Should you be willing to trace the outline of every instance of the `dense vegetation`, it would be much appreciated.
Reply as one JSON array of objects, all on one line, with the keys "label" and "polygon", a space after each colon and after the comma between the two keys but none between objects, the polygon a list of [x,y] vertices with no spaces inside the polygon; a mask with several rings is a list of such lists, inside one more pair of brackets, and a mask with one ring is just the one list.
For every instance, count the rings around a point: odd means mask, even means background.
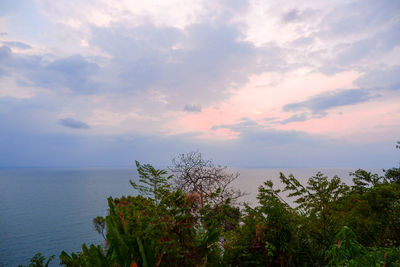
[{"label": "dense vegetation", "polygon": [[[258,188],[257,205],[237,205],[242,192],[231,189],[231,183],[238,175],[228,173],[226,168],[215,166],[210,160],[204,160],[198,152],[181,155],[175,160],[169,172],[136,162],[139,177],[138,181],[131,181],[131,185],[136,189],[137,195],[108,199],[109,213],[106,218],[98,217],[93,220],[95,228],[105,239],[105,245],[82,245],[82,252],[69,254],[63,251],[59,257],[62,265],[70,267],[81,266],[141,266],[145,267],[162,266],[400,266],[400,168],[384,169],[384,177],[360,169],[351,174],[353,181],[352,185],[345,184],[339,177],[328,178],[321,173],[314,174],[304,185],[292,175],[280,174],[281,189],[277,189],[270,179]],[[30,266],[45,266],[46,259],[38,253],[31,261]]]}]

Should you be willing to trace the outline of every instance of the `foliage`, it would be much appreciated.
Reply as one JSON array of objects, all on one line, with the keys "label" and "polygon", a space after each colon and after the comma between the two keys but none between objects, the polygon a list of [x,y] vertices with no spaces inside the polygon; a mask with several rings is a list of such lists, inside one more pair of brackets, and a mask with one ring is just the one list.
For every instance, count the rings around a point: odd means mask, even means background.
[{"label": "foliage", "polygon": [[[398,184],[400,184],[400,167],[394,167],[392,168],[387,170],[383,170],[385,173],[385,178],[389,180],[390,181],[394,182]],[[400,141],[398,141],[395,148],[400,149]]]},{"label": "foliage", "polygon": [[101,234],[104,239],[106,239],[104,232],[106,224],[105,223],[105,218],[101,216],[97,216],[97,217],[93,219],[93,225],[96,231],[100,234]]},{"label": "foliage", "polygon": [[382,246],[386,247],[393,246],[400,246],[400,240],[400,185],[390,181],[384,177],[379,176],[362,170],[358,170],[352,174],[354,185],[351,192],[341,199],[340,208],[340,215],[344,225],[349,226],[359,237],[360,243],[366,246]]},{"label": "foliage", "polygon": [[139,176],[139,183],[131,181],[130,182],[134,189],[138,191],[142,196],[146,196],[158,202],[162,197],[167,192],[170,187],[169,180],[171,180],[173,176],[171,175],[167,176],[167,171],[160,169],[155,169],[152,165],[148,164],[142,165],[137,161],[135,162]]},{"label": "foliage", "polygon": [[384,170],[386,179],[397,183],[400,184],[400,167],[397,168],[395,167],[392,168],[387,170]]},{"label": "foliage", "polygon": [[286,262],[293,263],[293,259],[292,255],[296,246],[296,239],[293,234],[297,216],[293,209],[290,208],[289,205],[282,201],[278,194],[281,190],[274,190],[272,181],[266,181],[264,185],[259,187],[258,201],[260,205],[254,208],[247,205],[243,222],[239,228],[229,236],[229,241],[225,248],[226,250],[225,262],[232,265],[237,264],[240,266],[250,266],[281,265]]},{"label": "foliage", "polygon": [[112,262],[109,259],[104,253],[101,246],[90,245],[89,248],[84,244],[82,246],[82,251],[78,254],[72,252],[69,256],[64,250],[60,256],[60,263],[65,266],[74,267],[78,267],[82,266],[89,267],[107,267],[112,266]]},{"label": "foliage", "polygon": [[[60,257],[64,266],[102,266],[100,262],[106,266],[142,266],[146,267],[155,266],[200,266],[207,265],[210,259],[218,262],[219,248],[218,243],[221,233],[221,229],[218,225],[211,223],[197,223],[199,214],[209,214],[204,210],[198,210],[196,200],[189,197],[180,190],[170,191],[168,181],[170,177],[165,177],[166,172],[156,169],[149,165],[140,165],[137,161],[138,172],[140,176],[139,184],[132,183],[140,195],[112,199],[108,198],[109,214],[105,219],[107,230],[106,238],[108,246],[104,252],[100,246],[82,246],[82,253],[68,255],[64,251]],[[102,221],[101,217],[97,217],[95,226],[99,226]]]},{"label": "foliage", "polygon": [[331,204],[338,200],[342,196],[348,192],[349,188],[346,184],[342,182],[338,176],[335,176],[330,180],[319,171],[317,174],[309,178],[306,186],[303,186],[293,175],[285,176],[282,172],[280,175],[281,182],[285,185],[284,191],[289,191],[288,197],[295,197],[295,203],[298,204],[297,209],[310,216],[319,215],[323,216],[329,213],[331,209]]},{"label": "foliage", "polygon": [[[280,174],[280,187],[276,188],[270,179],[258,188],[257,204],[250,206],[246,204],[240,208],[234,202],[242,193],[230,187],[237,175],[227,173],[225,167],[215,166],[210,160],[204,160],[198,152],[180,155],[170,169],[176,176],[168,175],[167,171],[157,169],[148,164],[142,165],[136,161],[139,177],[137,181],[130,181],[138,195],[108,199],[109,212],[106,217],[97,217],[92,221],[96,231],[105,237],[105,246],[82,245],[82,252],[69,254],[63,251],[60,256],[61,265],[73,267],[84,266],[136,267],[175,266],[337,266],[400,266],[400,184],[396,178],[397,168],[386,170],[383,177],[361,169],[349,173],[354,182],[349,186],[336,176],[330,178],[318,172],[303,184],[292,175]],[[29,266],[47,266],[51,258],[45,263],[45,258],[37,253]]]},{"label": "foliage", "polygon": [[357,242],[356,235],[349,227],[345,226],[336,236],[337,244],[332,245],[331,249],[327,253],[327,257],[329,261],[327,266],[345,266],[349,267],[368,266],[400,266],[400,247],[387,249],[385,248],[367,248]]},{"label": "foliage", "polygon": [[337,209],[339,199],[348,193],[350,189],[337,175],[330,179],[319,172],[308,179],[306,186],[302,185],[293,175],[286,176],[281,173],[279,178],[284,185],[284,192],[289,192],[288,197],[294,197],[294,203],[298,204],[295,208],[301,215],[300,222],[298,226],[299,236],[300,241],[304,244],[302,253],[307,256],[309,262],[315,265],[321,265],[324,261],[324,252],[337,232],[342,226],[341,219],[338,215]]},{"label": "foliage", "polygon": [[360,169],[359,169],[354,172],[351,172],[348,174],[354,178],[352,179],[354,186],[353,184],[352,189],[353,191],[361,194],[365,192],[370,188],[377,185],[382,184],[382,183],[385,179],[385,177],[382,177],[377,174],[373,174],[364,170]]},{"label": "foliage", "polygon": [[31,258],[29,265],[25,266],[21,265],[18,266],[21,267],[48,267],[50,263],[54,258],[55,256],[53,255],[49,257],[47,261],[46,262],[46,257],[41,254],[42,253],[38,253],[34,255],[35,256]]},{"label": "foliage", "polygon": [[[237,190],[232,187],[232,183],[239,177],[239,173],[227,173],[227,167],[217,166],[210,160],[203,159],[203,158],[200,152],[196,151],[197,152],[190,152],[186,154],[180,154],[177,158],[173,159],[172,166],[168,168],[175,176],[175,183],[176,187],[186,193],[190,193],[195,192],[199,194],[202,203],[212,202],[216,205],[224,204],[229,199],[234,202],[244,194],[239,190]],[[218,191],[217,195],[214,194]]]}]

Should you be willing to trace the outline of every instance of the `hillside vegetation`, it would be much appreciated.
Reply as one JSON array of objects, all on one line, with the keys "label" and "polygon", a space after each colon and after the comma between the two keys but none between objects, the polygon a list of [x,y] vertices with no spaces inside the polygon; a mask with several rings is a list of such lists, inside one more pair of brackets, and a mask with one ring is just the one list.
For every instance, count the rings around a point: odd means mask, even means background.
[{"label": "hillside vegetation", "polygon": [[[251,206],[240,203],[241,192],[230,187],[239,174],[228,172],[226,168],[214,165],[212,161],[203,159],[199,152],[180,155],[168,170],[155,169],[152,165],[136,163],[139,177],[130,183],[138,194],[108,199],[109,216],[95,218],[93,222],[96,230],[106,239],[104,245],[82,245],[82,251],[70,254],[63,251],[59,257],[62,265],[70,267],[81,266],[105,267],[112,266],[130,267],[139,266],[147,267],[162,266],[384,266],[400,266],[400,168],[384,169],[384,175],[380,176],[360,169],[351,174],[354,183],[347,185],[337,176],[330,178],[319,172],[309,178],[305,185],[292,175],[280,174],[280,191],[271,180],[266,180],[258,189],[257,204]],[[28,266],[45,266],[49,261],[37,253]],[[290,199],[294,205],[289,205],[285,199]]]}]

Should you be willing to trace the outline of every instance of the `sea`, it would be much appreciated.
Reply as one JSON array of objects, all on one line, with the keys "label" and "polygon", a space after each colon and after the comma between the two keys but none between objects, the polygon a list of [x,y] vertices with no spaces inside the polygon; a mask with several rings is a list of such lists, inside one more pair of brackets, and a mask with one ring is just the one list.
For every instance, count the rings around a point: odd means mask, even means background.
[{"label": "sea", "polygon": [[[60,169],[38,168],[20,168],[16,169],[0,169],[0,266],[9,267],[29,264],[29,260],[38,252],[47,257],[55,254],[55,258],[49,266],[60,266],[58,257],[63,250],[69,253],[74,252],[79,252],[83,243],[100,245],[104,243],[102,236],[95,231],[92,222],[94,217],[107,215],[107,198],[136,194],[128,180],[134,180],[137,175],[135,169]],[[283,168],[279,169],[263,168],[265,169],[229,169],[228,172],[240,172],[239,178],[234,182],[233,186],[247,193],[241,200],[250,204],[256,203],[257,187],[269,178],[279,187],[279,173],[292,174],[301,181],[305,182],[307,178],[320,171],[330,177],[337,175],[342,178],[345,182],[350,183],[349,173],[357,169],[287,169]],[[380,170],[368,170],[376,173]]]}]

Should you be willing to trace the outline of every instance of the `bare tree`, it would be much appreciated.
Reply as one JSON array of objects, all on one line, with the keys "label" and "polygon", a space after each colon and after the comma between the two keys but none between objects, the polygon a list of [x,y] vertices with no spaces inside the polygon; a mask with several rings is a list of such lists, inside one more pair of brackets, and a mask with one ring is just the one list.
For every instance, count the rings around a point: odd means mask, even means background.
[{"label": "bare tree", "polygon": [[186,154],[181,154],[172,160],[172,166],[168,168],[175,175],[175,186],[184,192],[192,194],[199,195],[201,203],[208,203],[216,205],[225,203],[228,199],[234,202],[239,198],[244,195],[240,190],[237,190],[232,187],[232,182],[239,177],[239,173],[230,173],[227,171],[227,167],[216,165],[210,160],[203,159],[201,153],[198,151],[193,151]]}]

